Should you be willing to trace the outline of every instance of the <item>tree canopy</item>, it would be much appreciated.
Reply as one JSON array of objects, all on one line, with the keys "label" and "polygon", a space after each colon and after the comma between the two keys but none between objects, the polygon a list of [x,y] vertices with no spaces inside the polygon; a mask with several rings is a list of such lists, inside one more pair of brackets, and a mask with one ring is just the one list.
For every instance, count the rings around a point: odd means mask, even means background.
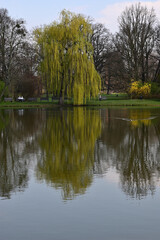
[{"label": "tree canopy", "polygon": [[40,64],[40,71],[42,75],[44,81],[46,85],[46,89],[50,92],[60,97],[60,99],[64,99],[64,96],[73,97],[74,101],[74,104],[82,104],[89,98],[98,94],[100,88],[101,80],[99,75],[95,69],[93,58],[93,47],[91,42],[92,30],[91,26],[87,20],[81,15],[76,15],[68,11],[63,10],[60,16],[60,21],[54,22],[50,25],[35,30],[34,32],[35,38],[39,47],[39,53],[41,57]]},{"label": "tree canopy", "polygon": [[150,80],[153,74],[152,75],[154,64],[154,59],[152,55],[155,55],[154,46],[155,48],[156,30],[156,17],[153,9],[150,10],[138,3],[130,7],[125,9],[122,13],[119,19],[119,31],[116,36],[117,40],[116,44],[119,51],[122,55],[125,62],[126,68],[128,73],[130,77],[136,80],[140,80],[140,78],[143,82]]},{"label": "tree canopy", "polygon": [[17,60],[20,58],[21,52],[22,51],[27,32],[22,19],[19,19],[15,20],[10,17],[7,10],[2,8],[1,10],[0,8],[0,78],[5,84],[5,86],[9,86],[16,77],[15,77],[17,73],[17,66],[21,62]]}]

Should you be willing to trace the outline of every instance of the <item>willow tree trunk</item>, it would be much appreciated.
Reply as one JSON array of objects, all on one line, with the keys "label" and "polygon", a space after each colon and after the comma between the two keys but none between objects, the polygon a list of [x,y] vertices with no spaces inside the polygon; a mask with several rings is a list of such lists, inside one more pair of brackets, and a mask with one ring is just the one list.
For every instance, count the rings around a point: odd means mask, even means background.
[{"label": "willow tree trunk", "polygon": [[62,74],[62,79],[63,79],[61,83],[61,88],[60,93],[59,104],[62,105],[64,104],[64,100],[63,87],[64,74]]}]

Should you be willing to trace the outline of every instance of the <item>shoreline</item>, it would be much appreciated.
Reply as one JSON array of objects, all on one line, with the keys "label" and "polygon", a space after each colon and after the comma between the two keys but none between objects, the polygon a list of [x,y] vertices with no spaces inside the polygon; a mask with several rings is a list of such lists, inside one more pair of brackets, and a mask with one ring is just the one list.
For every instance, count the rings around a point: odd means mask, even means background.
[{"label": "shoreline", "polygon": [[154,99],[146,99],[142,100],[136,99],[130,99],[126,100],[119,99],[113,100],[107,99],[109,100],[98,101],[100,100],[91,100],[86,102],[88,103],[81,105],[73,105],[72,102],[65,102],[63,103],[65,104],[61,105],[56,102],[31,102],[33,103],[29,102],[1,102],[0,105],[0,109],[7,108],[42,108],[61,107],[117,107],[158,107],[159,109],[160,105],[160,100]]}]

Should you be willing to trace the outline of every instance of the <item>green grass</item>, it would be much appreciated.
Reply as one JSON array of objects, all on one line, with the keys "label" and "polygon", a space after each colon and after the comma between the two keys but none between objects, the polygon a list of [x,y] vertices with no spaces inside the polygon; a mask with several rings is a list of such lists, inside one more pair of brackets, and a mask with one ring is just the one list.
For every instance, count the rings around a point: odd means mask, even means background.
[{"label": "green grass", "polygon": [[55,106],[58,106],[58,101],[50,102],[45,102],[41,101],[43,102],[0,102],[0,108],[33,108],[31,107],[36,108],[51,107],[52,107],[54,103]]},{"label": "green grass", "polygon": [[109,99],[118,99],[116,98],[120,99],[118,98],[123,99],[129,98],[127,97],[129,96],[125,93],[115,93],[107,95],[107,94],[102,93],[101,95],[107,97]]},{"label": "green grass", "polygon": [[[118,98],[116,95],[117,94],[108,95],[104,95],[104,94],[101,96],[106,96],[107,98],[107,100],[102,100],[101,102],[98,98],[89,100],[86,102],[86,106],[132,106],[137,106],[142,107],[146,106],[153,107],[160,107],[160,99],[141,99],[143,100],[137,99],[128,99],[126,94],[118,94]],[[59,106],[58,101],[59,100],[55,100],[51,102],[50,101],[28,102],[1,102],[0,104],[0,108],[37,108]],[[64,101],[65,106],[68,106],[73,105],[73,101],[69,100],[65,100],[67,101]]]},{"label": "green grass", "polygon": [[87,102],[87,105],[92,105],[96,106],[94,105],[101,106],[159,106],[160,108],[160,100],[148,99],[150,100],[146,99],[142,100],[136,99],[108,99],[106,100],[101,100],[103,101],[95,100],[91,100]]}]

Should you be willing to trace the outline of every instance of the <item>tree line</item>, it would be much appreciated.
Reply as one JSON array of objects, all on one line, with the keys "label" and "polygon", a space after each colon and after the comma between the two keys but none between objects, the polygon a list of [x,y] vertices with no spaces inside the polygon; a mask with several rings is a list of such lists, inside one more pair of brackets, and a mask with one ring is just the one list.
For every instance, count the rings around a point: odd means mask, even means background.
[{"label": "tree line", "polygon": [[130,6],[124,10],[118,20],[119,31],[113,34],[102,23],[96,23],[89,17],[85,17],[80,14],[75,14],[65,10],[61,12],[59,21],[55,21],[49,25],[37,28],[30,34],[27,30],[23,19],[14,19],[10,17],[6,9],[0,9],[0,98],[6,95],[15,97],[20,94],[24,95],[26,98],[40,95],[45,88],[46,93],[60,98],[62,104],[65,96],[75,99],[73,104],[84,104],[86,100],[96,96],[101,89],[105,89],[107,93],[114,91],[125,91],[132,80],[144,83],[149,82],[156,83],[157,89],[160,79],[160,52],[159,48],[160,42],[160,29],[154,9],[148,9],[139,3]]},{"label": "tree line", "polygon": [[7,9],[0,9],[0,99],[5,95],[13,96],[17,96],[18,94],[22,94],[27,97],[35,93],[35,89],[39,86],[38,84],[39,78],[36,73],[38,64],[37,59],[38,54],[36,50],[35,45],[32,39],[32,37],[27,30],[25,26],[25,21],[22,19],[14,19],[9,16]]}]

